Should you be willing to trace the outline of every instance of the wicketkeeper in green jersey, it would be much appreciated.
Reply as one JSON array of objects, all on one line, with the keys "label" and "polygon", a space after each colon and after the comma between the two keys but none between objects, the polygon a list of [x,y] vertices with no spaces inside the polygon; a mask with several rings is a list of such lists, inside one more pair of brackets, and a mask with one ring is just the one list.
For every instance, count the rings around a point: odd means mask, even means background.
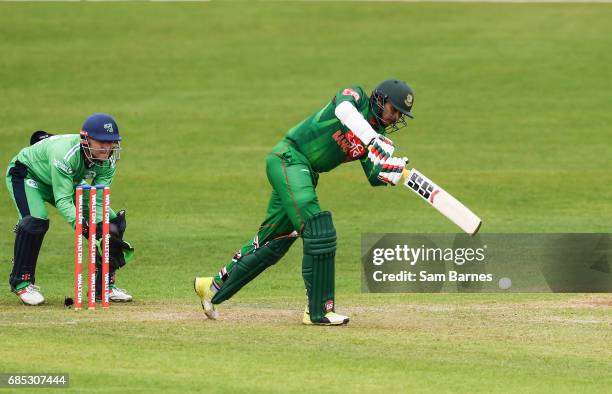
[{"label": "wicketkeeper in green jersey", "polygon": [[[55,206],[61,215],[74,230],[76,221],[75,203],[74,199],[76,186],[83,184],[90,178],[93,185],[111,185],[119,156],[121,138],[117,124],[111,116],[104,114],[93,114],[85,121],[80,134],[53,135],[42,131],[35,132],[31,137],[30,146],[23,149],[11,160],[6,173],[6,185],[18,211],[19,219],[15,232],[13,268],[9,278],[11,289],[26,305],[38,305],[44,303],[44,298],[38,286],[35,286],[35,274],[38,256],[45,234],[49,227],[48,213],[45,203]],[[110,292],[109,296],[111,301],[132,301],[132,295],[114,285],[114,272],[132,256],[133,250],[129,244],[122,240],[126,225],[124,210],[117,213],[110,209]],[[102,190],[99,190],[97,201],[97,237],[101,237],[102,208]],[[101,273],[96,278],[96,294],[101,295]],[[85,219],[83,232],[86,238],[89,230]],[[88,206],[84,204],[84,218],[88,218]],[[98,246],[97,266],[100,267],[101,259]]]},{"label": "wicketkeeper in green jersey", "polygon": [[273,189],[265,218],[254,238],[241,247],[227,265],[214,277],[196,277],[193,286],[200,299],[205,313],[211,320],[218,317],[215,305],[227,300],[267,268],[280,260],[299,236],[303,241],[302,273],[308,299],[302,322],[308,325],[340,325],[349,322],[349,317],[335,313],[334,294],[335,290],[334,277],[336,243],[336,233],[330,212],[321,210],[315,190],[321,173],[329,171],[343,163],[359,160],[371,186],[398,185],[408,158],[393,156],[394,144],[384,135],[405,126],[405,117],[412,117],[414,93],[405,82],[397,80],[385,80],[369,96],[360,86],[351,86],[340,90],[326,106],[291,129],[266,157],[266,170],[268,179]]}]

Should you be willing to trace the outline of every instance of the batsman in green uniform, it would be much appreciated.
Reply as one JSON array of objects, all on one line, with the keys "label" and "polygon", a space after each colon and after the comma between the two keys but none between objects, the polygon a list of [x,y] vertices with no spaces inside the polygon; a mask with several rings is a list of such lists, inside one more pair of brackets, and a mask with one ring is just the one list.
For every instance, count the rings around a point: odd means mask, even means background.
[{"label": "batsman in green uniform", "polygon": [[[11,160],[6,173],[6,185],[19,213],[19,220],[15,230],[16,237],[14,247],[13,268],[9,278],[11,289],[26,305],[39,305],[45,301],[39,287],[35,285],[35,274],[38,256],[45,234],[49,227],[48,212],[45,203],[55,207],[68,224],[75,228],[76,216],[74,197],[76,186],[83,184],[89,179],[93,185],[111,185],[114,176],[119,155],[121,137],[116,122],[109,114],[93,114],[85,121],[80,134],[53,135],[42,131],[35,132],[31,137],[30,146],[23,149]],[[133,248],[122,239],[126,226],[124,210],[117,213],[110,209],[110,291],[109,298],[113,301],[132,301],[132,295],[114,285],[114,272],[132,256]],[[97,222],[100,229],[102,220],[102,190],[99,190],[97,201]],[[96,294],[100,295],[102,275],[96,275]],[[87,221],[84,221],[84,236],[88,235]],[[84,218],[88,217],[88,207],[84,204]],[[98,246],[97,266],[101,260]],[[99,239],[102,231],[98,229],[96,234]]]},{"label": "batsman in green uniform", "polygon": [[327,105],[291,129],[266,157],[266,170],[268,179],[273,189],[265,218],[254,238],[240,248],[228,264],[214,277],[196,277],[193,286],[200,299],[205,313],[211,320],[218,317],[215,305],[227,300],[268,267],[279,261],[299,236],[303,241],[302,273],[308,299],[302,322],[308,325],[340,325],[348,323],[349,318],[335,312],[334,294],[335,290],[334,275],[336,243],[336,233],[330,212],[321,210],[316,193],[319,174],[330,171],[343,163],[359,160],[371,186],[395,185],[399,182],[408,159],[404,157],[394,157],[394,144],[384,135],[405,126],[405,116],[412,118],[414,92],[405,82],[397,80],[385,80],[369,96],[360,86],[351,86],[340,90]]}]

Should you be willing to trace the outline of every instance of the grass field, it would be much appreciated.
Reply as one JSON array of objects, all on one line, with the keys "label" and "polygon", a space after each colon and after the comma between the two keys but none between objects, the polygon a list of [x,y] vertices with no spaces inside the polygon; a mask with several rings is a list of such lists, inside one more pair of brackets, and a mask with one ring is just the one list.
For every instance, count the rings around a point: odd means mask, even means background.
[{"label": "grass field", "polygon": [[[360,234],[367,232],[455,232],[453,225],[413,196],[394,190],[369,188],[358,164],[349,164],[321,177],[318,192],[323,209],[332,210],[339,235],[336,282],[338,310],[353,317],[347,328],[316,328],[299,325],[305,299],[300,271],[301,245],[221,308],[222,318],[216,322],[206,321],[190,284],[194,275],[213,274],[256,230],[264,212],[270,190],[265,177],[265,155],[289,128],[322,106],[342,85],[358,83],[369,90],[386,77],[406,79],[416,91],[415,120],[393,139],[414,164],[471,207],[486,221],[482,232],[612,232],[612,145],[610,100],[612,89],[612,4],[459,4],[336,2],[215,2],[207,3],[0,3],[0,163],[7,163],[27,143],[32,130],[76,133],[87,115],[99,111],[114,114],[123,135],[122,159],[113,186],[113,207],[128,209],[127,239],[137,247],[136,259],[118,273],[118,284],[135,295],[135,302],[103,311],[77,313],[63,308],[64,297],[72,292],[73,232],[53,210],[36,277],[48,301],[44,307],[26,308],[10,292],[6,281],[0,296],[0,372],[69,372],[72,392],[326,391],[335,392],[607,392],[612,385],[612,296],[580,294],[373,295],[360,293]],[[0,278],[8,278],[16,211],[6,191],[0,193]]]}]

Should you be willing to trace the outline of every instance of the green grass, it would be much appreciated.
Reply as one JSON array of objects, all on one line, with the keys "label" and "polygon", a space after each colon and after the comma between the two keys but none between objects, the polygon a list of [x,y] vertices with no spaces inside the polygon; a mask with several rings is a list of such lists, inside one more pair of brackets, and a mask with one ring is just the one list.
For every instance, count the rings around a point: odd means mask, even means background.
[{"label": "green grass", "polygon": [[[448,297],[430,301],[407,301],[406,297],[354,297],[340,299],[356,306],[346,308],[354,318],[348,327],[315,329],[297,324],[299,303],[284,304],[278,300],[261,300],[261,304],[242,301],[223,310],[227,317],[217,322],[205,321],[192,303],[143,303],[116,307],[107,313],[76,313],[55,308],[27,314],[14,310],[5,315],[11,322],[20,321],[23,325],[6,322],[0,325],[2,336],[25,342],[8,341],[3,350],[14,370],[31,369],[33,360],[21,354],[32,354],[36,364],[58,371],[70,371],[75,390],[95,387],[101,391],[147,390],[194,391],[212,386],[223,391],[305,391],[323,377],[332,386],[329,391],[347,392],[385,389],[395,391],[463,391],[506,392],[515,390],[569,392],[576,388],[591,392],[601,391],[610,384],[609,369],[609,315],[602,309],[609,298],[579,297],[566,301],[523,297],[513,302],[485,297]],[[100,372],[102,364],[110,367],[108,372]],[[43,330],[45,335],[32,335]]]},{"label": "green grass", "polygon": [[[612,232],[610,93],[612,89],[612,6],[604,4],[441,4],[314,2],[213,2],[192,4],[106,3],[0,3],[0,163],[7,163],[26,144],[32,131],[77,132],[87,114],[101,110],[115,115],[124,138],[122,158],[113,189],[113,207],[128,209],[128,238],[137,248],[136,260],[119,273],[119,284],[135,294],[136,302],[93,313],[64,310],[61,303],[72,287],[72,232],[54,211],[39,261],[37,280],[49,302],[42,308],[25,308],[6,287],[0,294],[0,372],[70,372],[72,391],[167,392],[204,391],[328,391],[521,392],[604,392],[610,387],[612,303],[611,295],[360,295],[360,234],[367,232],[454,232],[455,227],[416,198],[401,191],[369,188],[356,163],[322,175],[318,191],[322,207],[332,211],[339,236],[337,288],[339,310],[352,315],[351,325],[338,329],[303,327],[299,324],[304,297],[300,272],[301,245],[223,307],[220,322],[205,321],[190,286],[194,274],[213,274],[256,229],[263,216],[269,194],[263,157],[287,129],[322,106],[342,85],[357,83],[370,90],[385,77],[405,78],[416,90],[415,120],[393,140],[417,167],[463,201],[485,219],[484,232]],[[9,276],[16,211],[6,192],[0,193],[0,279]]]}]

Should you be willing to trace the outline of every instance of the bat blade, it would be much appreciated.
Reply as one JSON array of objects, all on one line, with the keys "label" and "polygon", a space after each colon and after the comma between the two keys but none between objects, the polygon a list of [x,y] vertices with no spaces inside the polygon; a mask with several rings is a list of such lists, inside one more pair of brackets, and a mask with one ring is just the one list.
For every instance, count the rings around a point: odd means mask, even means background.
[{"label": "bat blade", "polygon": [[405,169],[403,173],[404,177],[404,185],[415,193],[467,233],[473,235],[477,233],[481,226],[482,220],[469,209],[450,194],[436,184],[423,174],[414,168],[410,170]]}]

